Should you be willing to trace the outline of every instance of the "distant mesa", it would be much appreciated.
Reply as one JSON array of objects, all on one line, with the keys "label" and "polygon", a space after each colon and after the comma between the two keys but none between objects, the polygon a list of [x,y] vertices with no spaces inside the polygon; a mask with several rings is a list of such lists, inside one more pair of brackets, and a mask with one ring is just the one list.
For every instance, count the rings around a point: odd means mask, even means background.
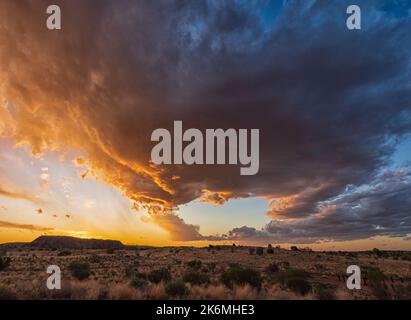
[{"label": "distant mesa", "polygon": [[120,241],[114,240],[89,239],[85,239],[66,236],[41,236],[29,244],[30,247],[43,248],[69,249],[124,249],[125,247]]}]

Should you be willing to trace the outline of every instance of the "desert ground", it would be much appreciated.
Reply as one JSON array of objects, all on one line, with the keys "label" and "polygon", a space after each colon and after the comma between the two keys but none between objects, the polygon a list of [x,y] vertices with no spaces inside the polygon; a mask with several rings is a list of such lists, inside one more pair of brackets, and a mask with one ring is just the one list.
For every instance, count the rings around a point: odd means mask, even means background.
[{"label": "desert ground", "polygon": [[[224,299],[279,299],[283,300],[296,299],[316,300],[333,299],[411,299],[411,253],[402,251],[381,251],[377,249],[364,252],[318,252],[295,248],[291,250],[270,246],[260,248],[240,246],[211,246],[203,248],[179,247],[127,247],[116,249],[84,249],[40,248],[27,245],[1,246],[0,271],[0,299]],[[360,265],[362,276],[362,286],[360,290],[348,290],[346,284],[346,270],[349,265]],[[45,284],[49,275],[46,271],[49,265],[57,265],[61,270],[61,290],[49,290]]]}]

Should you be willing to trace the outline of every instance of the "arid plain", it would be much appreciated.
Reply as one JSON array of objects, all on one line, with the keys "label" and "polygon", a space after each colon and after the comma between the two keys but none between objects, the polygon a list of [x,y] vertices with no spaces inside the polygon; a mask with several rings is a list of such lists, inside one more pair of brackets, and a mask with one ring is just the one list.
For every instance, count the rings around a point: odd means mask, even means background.
[{"label": "arid plain", "polygon": [[[265,247],[225,246],[211,246],[203,248],[183,247],[151,247],[125,246],[117,242],[102,243],[96,242],[83,247],[81,240],[70,238],[71,242],[65,246],[63,241],[55,242],[53,238],[43,238],[39,241],[28,244],[7,244],[0,246],[0,299],[217,299],[308,299],[411,299],[411,253],[403,251],[381,251],[377,249],[360,252],[317,252],[296,247],[285,249],[269,245]],[[346,284],[347,275],[346,270],[349,265],[358,265],[361,269],[361,290],[348,290]],[[57,265],[61,270],[61,290],[49,290],[45,284],[49,275],[46,271],[49,265]]]}]

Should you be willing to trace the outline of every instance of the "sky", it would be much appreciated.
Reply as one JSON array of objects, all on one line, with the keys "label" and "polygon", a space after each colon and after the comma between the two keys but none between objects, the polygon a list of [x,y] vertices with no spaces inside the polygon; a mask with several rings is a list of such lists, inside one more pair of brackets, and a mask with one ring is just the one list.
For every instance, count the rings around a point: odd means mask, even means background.
[{"label": "sky", "polygon": [[[5,0],[0,2],[0,242],[30,241],[41,235],[65,235],[92,238],[118,239],[127,244],[201,246],[210,244],[295,245],[328,250],[362,250],[377,247],[385,249],[411,249],[411,19],[411,4],[407,1],[359,1],[362,14],[362,29],[353,31],[346,28],[346,9],[353,1],[290,0],[218,1],[94,1],[90,0],[54,1],[62,10],[62,29],[50,31],[46,27],[48,1]],[[260,170],[255,176],[240,176],[238,165],[155,165],[149,160],[152,148],[151,133],[158,128],[172,129],[175,120],[182,120],[184,128],[256,128],[260,130]]]}]

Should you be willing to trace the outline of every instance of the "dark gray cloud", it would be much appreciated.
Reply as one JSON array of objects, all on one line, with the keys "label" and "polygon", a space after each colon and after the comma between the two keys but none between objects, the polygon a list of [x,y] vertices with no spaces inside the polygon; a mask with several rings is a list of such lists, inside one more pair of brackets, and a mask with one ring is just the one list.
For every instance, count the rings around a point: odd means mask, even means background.
[{"label": "dark gray cloud", "polygon": [[333,198],[323,202],[317,203],[317,208],[307,214],[306,218],[295,220],[273,220],[261,230],[247,227],[235,228],[228,233],[228,238],[235,240],[261,240],[283,242],[314,243],[312,242],[338,240],[342,241],[368,238],[376,236],[404,237],[411,233],[411,217],[410,213],[411,203],[411,168],[394,171],[385,171],[377,175],[371,183],[355,187],[349,185],[345,191]]},{"label": "dark gray cloud", "polygon": [[[342,207],[341,214],[321,220],[315,218],[319,205],[346,193],[346,186],[372,183],[371,178],[387,164],[397,142],[411,130],[410,49],[410,19],[392,15],[376,1],[363,1],[363,29],[359,32],[348,31],[345,26],[347,1],[289,1],[271,24],[261,17],[269,1],[100,1],[54,1],[63,8],[63,29],[60,33],[46,30],[44,15],[48,1],[19,1],[5,0],[0,3],[0,58],[2,97],[15,102],[16,108],[1,112],[5,130],[19,142],[29,142],[36,154],[47,148],[66,150],[74,147],[85,151],[90,172],[102,174],[106,181],[123,190],[125,195],[155,212],[158,205],[170,208],[189,202],[205,194],[207,199],[259,196],[272,200],[269,215],[274,219],[267,230],[284,238],[309,239],[321,237],[342,238],[351,222]],[[149,164],[152,131],[160,127],[171,128],[174,120],[183,120],[185,128],[259,128],[261,132],[260,173],[253,177],[239,177],[238,168],[222,166],[186,166],[154,168]],[[168,220],[163,222],[170,232],[178,231],[181,238],[194,240],[201,237],[197,228],[186,224],[172,213]],[[373,221],[393,235],[404,233],[392,218],[402,214],[394,210],[386,210]],[[350,231],[348,238],[368,236],[370,232],[360,223],[358,232]],[[399,209],[389,202],[397,199],[387,196],[385,206]],[[403,228],[411,223],[405,218]],[[299,219],[292,222],[275,220]]]}]

